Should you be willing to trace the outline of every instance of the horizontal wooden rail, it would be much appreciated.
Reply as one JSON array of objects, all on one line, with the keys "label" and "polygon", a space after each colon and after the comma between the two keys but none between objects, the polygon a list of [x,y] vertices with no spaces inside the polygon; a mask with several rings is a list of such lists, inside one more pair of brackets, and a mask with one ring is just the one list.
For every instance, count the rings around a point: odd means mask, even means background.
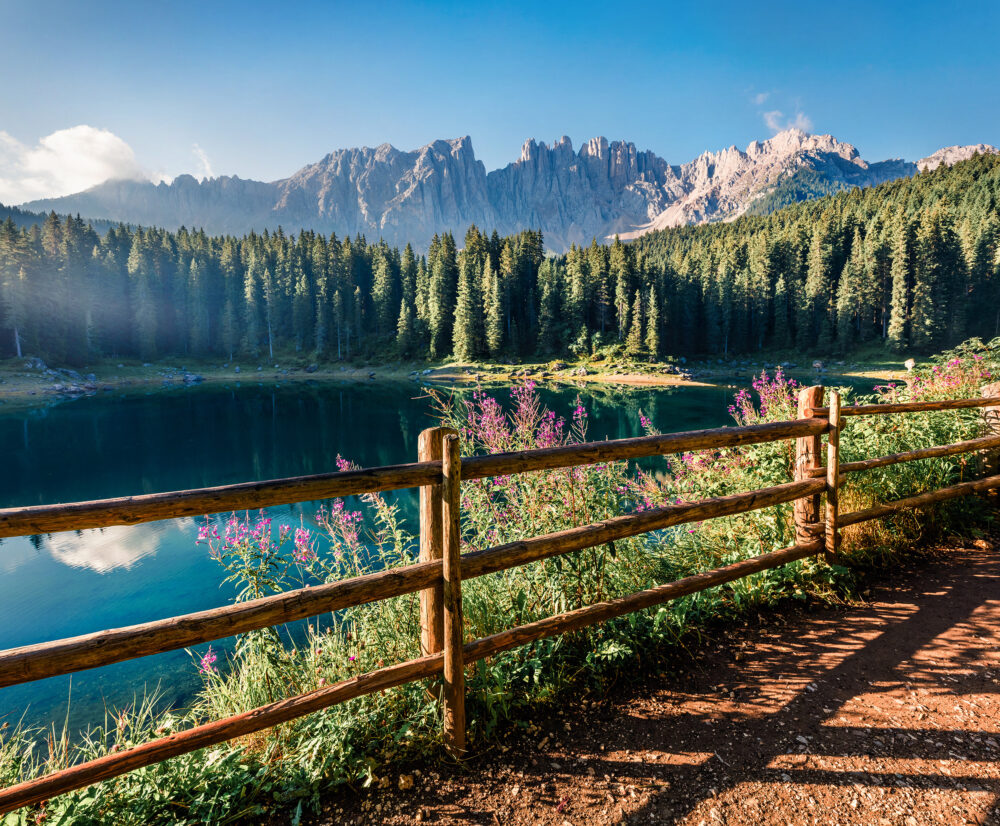
[{"label": "horizontal wooden rail", "polygon": [[440,580],[441,564],[431,561],[382,571],[341,581],[296,590],[200,612],[48,642],[0,651],[0,688],[111,664],[130,659],[161,653],[350,607],[412,593],[434,585]]},{"label": "horizontal wooden rail", "polygon": [[0,538],[134,524],[180,517],[193,517],[236,510],[249,510],[294,502],[345,497],[365,493],[430,485],[440,481],[440,462],[422,462],[290,478],[82,502],[0,509]]},{"label": "horizontal wooden rail", "polygon": [[[923,448],[881,457],[840,464],[841,477],[846,473],[863,471],[911,461],[957,455],[996,447],[1000,447],[1000,436],[988,436],[947,445]],[[816,477],[825,475],[826,468],[810,470],[810,475]]]},{"label": "horizontal wooden rail", "polygon": [[792,561],[819,554],[823,549],[823,541],[818,539],[813,542],[767,553],[711,571],[697,574],[624,597],[588,606],[501,632],[466,645],[465,658],[467,662],[480,659],[547,637],[555,636],[660,604],[687,595],[736,580],[751,574],[780,566]]},{"label": "horizontal wooden rail", "polygon": [[[231,717],[194,727],[114,754],[110,754],[0,791],[0,815],[28,805],[177,756],[253,733],[364,695],[441,674],[443,667],[443,655],[438,653],[363,674],[330,686],[263,706]],[[808,546],[795,546],[646,590],[623,598],[601,603],[523,626],[463,646],[465,663],[469,663],[542,638],[581,628],[722,584],[820,552],[823,546],[818,541]]]},{"label": "horizontal wooden rail", "polygon": [[902,510],[920,508],[927,505],[993,489],[1000,488],[1000,474],[978,480],[960,483],[955,485],[868,508],[863,510],[841,515],[839,524],[843,527],[890,515]]},{"label": "horizontal wooden rail", "polygon": [[[439,484],[441,480],[441,461],[432,461],[188,490],[82,502],[0,509],[0,538],[96,528],[267,507],[294,502],[344,497],[366,493]],[[821,420],[797,420],[733,428],[723,428],[544,448],[501,454],[469,457],[462,460],[463,478],[473,479],[689,451],[752,444],[823,433],[827,424]]]},{"label": "horizontal wooden rail", "polygon": [[359,675],[330,686],[282,700],[230,717],[214,721],[112,754],[70,767],[43,777],[0,790],[0,815],[155,763],[256,732],[358,697],[436,675],[442,672],[443,655],[435,654]]},{"label": "horizontal wooden rail", "polygon": [[472,457],[462,459],[463,480],[467,480],[584,465],[703,450],[740,446],[823,434],[827,428],[826,422],[817,418],[807,420],[794,420],[739,427],[729,427],[570,445]]},{"label": "horizontal wooden rail", "polygon": [[[441,564],[435,561],[428,561],[204,611],[92,634],[0,651],[0,688],[174,650],[270,626],[423,590],[441,582]],[[684,523],[760,509],[822,491],[823,480],[805,480],[754,491],[632,514],[462,555],[462,580],[469,579],[612,541]]]},{"label": "horizontal wooden rail", "polygon": [[[841,410],[841,417],[918,412],[940,411],[987,407],[1000,405],[1000,397],[982,397],[984,398],[942,400],[936,401],[865,405],[844,406]],[[826,419],[829,415],[829,407],[814,407],[805,409],[805,416]]]},{"label": "horizontal wooden rail", "polygon": [[463,579],[499,571],[547,558],[686,523],[737,514],[788,502],[824,491],[825,480],[809,480],[790,482],[764,489],[705,500],[693,503],[667,506],[637,513],[614,517],[600,522],[518,541],[482,551],[463,555]]}]

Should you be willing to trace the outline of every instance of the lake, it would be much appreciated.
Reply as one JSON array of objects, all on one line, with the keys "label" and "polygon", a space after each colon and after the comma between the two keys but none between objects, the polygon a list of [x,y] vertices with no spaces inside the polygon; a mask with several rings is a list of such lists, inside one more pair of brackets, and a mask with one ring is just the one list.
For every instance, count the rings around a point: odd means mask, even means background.
[{"label": "lake", "polygon": [[[332,471],[338,453],[364,467],[415,461],[418,432],[435,423],[432,403],[416,383],[339,383],[331,384],[200,386],[165,389],[147,393],[114,392],[28,409],[0,411],[0,455],[6,457],[0,483],[0,508],[131,495]],[[196,541],[196,520],[180,519],[126,527],[0,540],[0,650],[217,607],[230,601],[233,591],[222,583],[222,569]],[[146,687],[160,686],[165,702],[184,703],[201,684],[189,653],[178,651],[0,690],[0,721],[61,724],[69,711],[71,727],[103,719],[105,705],[122,707]],[[735,389],[728,386],[621,388],[605,385],[540,389],[545,405],[569,419],[577,393],[588,410],[590,439],[617,438],[640,435],[639,410],[643,410],[663,432],[731,425],[726,409]],[[315,503],[269,509],[276,522],[308,521]],[[415,515],[416,491],[397,495],[405,514]],[[490,391],[506,401],[507,389]]]}]

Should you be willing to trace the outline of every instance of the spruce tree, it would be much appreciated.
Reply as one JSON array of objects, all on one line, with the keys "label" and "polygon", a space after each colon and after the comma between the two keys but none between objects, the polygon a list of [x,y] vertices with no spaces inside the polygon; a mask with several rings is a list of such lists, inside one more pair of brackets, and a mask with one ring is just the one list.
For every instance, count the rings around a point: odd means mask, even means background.
[{"label": "spruce tree", "polygon": [[909,295],[911,274],[911,250],[910,246],[911,228],[904,218],[897,222],[894,233],[891,268],[891,296],[887,337],[890,348],[901,352],[909,343]]},{"label": "spruce tree", "polygon": [[504,340],[502,310],[498,278],[493,269],[491,258],[487,257],[484,263],[482,280],[484,285],[485,317],[485,341],[488,354],[493,358],[497,358],[502,349]]},{"label": "spruce tree", "polygon": [[191,352],[196,355],[203,355],[208,351],[209,341],[209,312],[205,281],[205,268],[197,258],[191,258],[188,292],[190,299],[190,310],[188,315],[190,335],[189,339]]},{"label": "spruce tree", "polygon": [[649,293],[648,310],[646,318],[646,350],[651,360],[657,360],[661,353],[660,338],[660,309],[655,286],[650,287]]},{"label": "spruce tree", "polygon": [[471,361],[478,353],[477,341],[479,337],[477,333],[477,321],[481,318],[480,305],[474,294],[473,280],[469,271],[472,263],[464,259],[460,270],[453,326],[452,353],[461,361]]},{"label": "spruce tree", "polygon": [[626,352],[633,357],[638,357],[642,355],[644,347],[644,328],[643,305],[640,291],[636,290],[634,294],[634,298],[631,316],[631,325],[626,340]]},{"label": "spruce tree", "polygon": [[414,311],[412,305],[403,299],[400,305],[400,310],[397,325],[396,341],[398,350],[403,357],[410,357],[414,343]]}]

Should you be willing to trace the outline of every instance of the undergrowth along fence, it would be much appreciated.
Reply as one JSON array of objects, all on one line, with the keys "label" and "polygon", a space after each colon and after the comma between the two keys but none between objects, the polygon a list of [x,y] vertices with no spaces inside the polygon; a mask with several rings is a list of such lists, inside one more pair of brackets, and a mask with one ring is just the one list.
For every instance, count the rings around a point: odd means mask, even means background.
[{"label": "undergrowth along fence", "polygon": [[[348,700],[410,682],[440,676],[443,732],[448,749],[460,756],[466,749],[464,668],[472,663],[538,640],[567,633],[818,554],[837,561],[841,528],[901,511],[1000,487],[1000,474],[987,476],[849,513],[839,512],[839,490],[847,474],[910,461],[1000,448],[1000,428],[983,438],[842,464],[839,460],[839,435],[846,417],[977,408],[1000,408],[1000,396],[945,401],[841,407],[839,393],[831,392],[824,408],[822,386],[801,389],[796,420],[534,449],[511,453],[460,457],[457,431],[435,427],[420,433],[416,463],[235,485],[104,500],[0,510],[0,538],[120,525],[415,487],[420,487],[420,555],[414,564],[190,614],[0,652],[0,688],[177,649],[420,591],[420,657],[188,729],[0,790],[0,814],[176,756],[262,730]],[[461,554],[460,486],[463,481],[654,456],[772,442],[796,439],[794,481],[762,489],[632,513],[474,552]],[[794,503],[795,545],[466,642],[463,632],[461,587],[465,580],[673,526],[752,511],[788,502]],[[827,435],[825,466],[822,461],[822,436]]]}]

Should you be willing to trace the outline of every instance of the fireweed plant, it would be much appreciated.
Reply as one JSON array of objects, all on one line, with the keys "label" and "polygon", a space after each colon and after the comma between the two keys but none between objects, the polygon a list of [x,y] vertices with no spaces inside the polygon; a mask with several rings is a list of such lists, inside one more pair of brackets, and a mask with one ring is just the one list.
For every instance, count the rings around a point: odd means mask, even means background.
[{"label": "fireweed plant", "polygon": [[[383,783],[394,762],[438,751],[439,711],[425,684],[413,684],[351,701],[251,736],[185,756],[49,801],[44,808],[9,815],[4,823],[223,823],[251,819],[276,806],[293,809],[293,822],[331,785]],[[108,714],[105,722],[71,742],[67,729],[47,735],[19,727],[0,729],[0,783],[6,785],[337,681],[420,655],[417,594],[350,609],[288,629],[265,629],[241,636],[229,657],[209,646],[191,654],[204,685],[190,709],[163,714],[152,695]],[[467,674],[469,731],[473,749],[484,747],[502,726],[525,726],[555,698],[598,690],[606,681],[628,673],[623,665],[655,662],[687,633],[788,598],[834,598],[850,589],[858,570],[831,567],[820,558],[798,562],[566,636],[546,640],[470,665]],[[666,457],[654,467],[616,462],[463,482],[461,498],[463,550],[478,550],[613,516],[779,484],[792,478],[794,443],[787,441]],[[463,582],[466,640],[792,544],[791,504],[636,537]],[[393,501],[378,493],[323,504],[311,525],[274,524],[266,514],[237,514],[203,523],[196,540],[219,562],[243,601],[305,585],[334,581],[416,561],[419,541]],[[480,390],[465,398],[435,396],[441,423],[459,431],[463,456],[586,442],[588,412],[580,401],[564,415],[543,408],[532,381],[512,387],[507,404]],[[842,462],[971,438],[983,434],[981,412],[975,410],[846,419],[841,439]],[[844,389],[844,404],[973,397],[997,374],[1000,343],[972,340],[926,368],[857,399]],[[844,553],[858,566],[873,568],[926,534],[984,525],[989,515],[974,497],[845,531]],[[979,456],[920,461],[851,475],[841,493],[845,511],[954,483],[982,471]],[[759,375],[749,389],[738,392],[729,411],[738,426],[796,418],[797,383],[779,371]],[[645,432],[656,433],[648,416],[639,414]]]}]

